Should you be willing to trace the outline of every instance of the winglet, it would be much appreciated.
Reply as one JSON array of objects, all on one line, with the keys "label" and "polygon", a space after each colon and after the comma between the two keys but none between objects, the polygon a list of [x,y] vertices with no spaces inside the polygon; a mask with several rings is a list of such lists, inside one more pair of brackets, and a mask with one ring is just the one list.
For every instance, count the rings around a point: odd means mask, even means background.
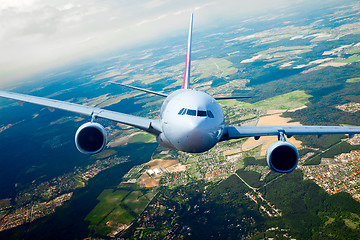
[{"label": "winglet", "polygon": [[191,57],[191,46],[192,36],[193,18],[193,14],[191,14],[189,31],[188,40],[187,53],[186,57],[186,61],[184,77],[183,84],[181,88],[184,89],[189,89],[190,87],[190,75]]}]

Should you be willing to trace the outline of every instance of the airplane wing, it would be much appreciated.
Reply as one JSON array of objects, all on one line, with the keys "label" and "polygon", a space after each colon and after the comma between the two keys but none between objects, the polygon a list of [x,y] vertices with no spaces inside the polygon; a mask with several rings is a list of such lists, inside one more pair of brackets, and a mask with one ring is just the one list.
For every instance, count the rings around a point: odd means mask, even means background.
[{"label": "airplane wing", "polygon": [[159,120],[155,120],[131,115],[89,106],[51,99],[16,93],[4,91],[0,91],[0,97],[17,100],[20,102],[27,102],[48,107],[50,109],[59,109],[97,118],[101,118],[132,126],[141,129],[155,135],[162,133],[160,125]]},{"label": "airplane wing", "polygon": [[326,134],[348,134],[351,139],[355,134],[360,134],[360,127],[340,126],[252,126],[250,127],[232,126],[225,127],[223,135],[220,141],[248,137],[254,137],[257,139],[261,136],[278,136],[283,133],[288,137],[292,137],[294,135],[316,135],[319,137]]}]

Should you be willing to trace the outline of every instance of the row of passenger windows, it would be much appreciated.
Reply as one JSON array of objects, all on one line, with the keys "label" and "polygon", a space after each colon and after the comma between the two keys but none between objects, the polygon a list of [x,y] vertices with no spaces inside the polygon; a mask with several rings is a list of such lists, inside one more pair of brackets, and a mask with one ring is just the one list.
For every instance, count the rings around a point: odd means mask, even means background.
[{"label": "row of passenger windows", "polygon": [[210,110],[206,111],[202,110],[195,110],[183,108],[179,111],[178,115],[183,115],[187,114],[185,115],[195,116],[204,117],[208,116],[210,118],[214,118],[214,116]]}]

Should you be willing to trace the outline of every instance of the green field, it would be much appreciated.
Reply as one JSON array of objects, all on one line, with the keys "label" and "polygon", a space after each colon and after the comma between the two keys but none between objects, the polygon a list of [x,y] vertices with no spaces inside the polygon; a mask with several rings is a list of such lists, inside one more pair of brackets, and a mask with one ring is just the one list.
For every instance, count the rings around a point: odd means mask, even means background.
[{"label": "green field", "polygon": [[105,150],[95,155],[93,155],[93,158],[98,159],[102,159],[107,158],[117,153],[116,151],[112,149],[107,149],[109,150]]},{"label": "green field", "polygon": [[130,210],[139,215],[144,209],[150,200],[148,199],[146,195],[145,195],[140,191],[132,191],[123,202],[130,208]]},{"label": "green field", "polygon": [[360,55],[355,54],[355,55],[350,56],[349,58],[345,59],[336,60],[335,62],[346,63],[352,63],[360,61]]},{"label": "green field", "polygon": [[249,108],[264,109],[268,110],[271,109],[284,110],[288,110],[300,107],[305,105],[305,104],[310,101],[308,99],[312,96],[310,95],[305,93],[305,91],[295,91],[288,93],[263,100],[252,104],[244,102],[237,101],[236,99],[219,101],[221,106],[233,107],[235,106],[239,108]]},{"label": "green field", "polygon": [[133,220],[139,216],[150,201],[150,200],[154,195],[154,193],[148,190],[140,191],[139,190],[125,189],[116,190],[112,189],[105,189],[99,196],[97,199],[100,201],[92,211],[86,216],[85,220],[90,221],[90,229],[103,235],[106,235],[117,228],[115,227],[124,224],[130,224]]},{"label": "green field", "polygon": [[193,65],[196,67],[194,72],[193,74],[194,76],[198,74],[200,74],[199,79],[204,79],[213,76],[221,77],[225,77],[235,73],[239,70],[233,66],[232,62],[229,61],[223,58],[207,58],[209,59],[199,60],[193,61]]},{"label": "green field", "polygon": [[312,96],[310,95],[305,93],[305,91],[294,91],[292,92],[281,95],[276,96],[253,104],[255,108],[264,109],[279,109],[288,110],[296,108],[303,106],[310,101],[308,99]]},{"label": "green field", "polygon": [[248,103],[239,101],[235,99],[231,99],[229,100],[223,100],[219,101],[219,104],[222,106],[232,107],[236,106],[240,108],[253,108],[253,104]]},{"label": "green field", "polygon": [[360,53],[360,49],[355,49],[351,51],[350,50],[350,54],[353,54]]},{"label": "green field", "polygon": [[106,217],[108,215],[114,211],[116,210],[120,210],[121,208],[119,204],[123,198],[130,192],[124,191],[115,191],[114,193],[112,189],[105,189],[97,199],[100,201],[98,205],[91,211],[85,219],[91,222],[91,225],[97,225],[103,221]]},{"label": "green field", "polygon": [[128,143],[134,143],[138,142],[147,143],[156,142],[156,140],[154,136],[150,134],[146,133],[138,133],[134,135],[128,140]]},{"label": "green field", "polygon": [[349,83],[355,83],[360,82],[360,77],[356,77],[356,78],[347,79],[346,82]]}]

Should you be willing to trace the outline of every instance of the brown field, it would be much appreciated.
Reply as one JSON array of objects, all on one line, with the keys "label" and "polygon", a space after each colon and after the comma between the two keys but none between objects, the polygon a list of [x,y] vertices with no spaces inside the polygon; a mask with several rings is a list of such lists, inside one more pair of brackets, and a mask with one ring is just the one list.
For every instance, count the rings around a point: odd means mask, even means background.
[{"label": "brown field", "polygon": [[[278,140],[276,136],[264,136],[259,139],[260,140],[255,140],[254,138],[250,138],[242,145],[242,149],[243,151],[247,151],[252,149],[260,145],[262,145],[260,155],[265,157],[267,148],[274,142]],[[259,119],[257,126],[265,126],[286,125],[302,125],[298,122],[288,122],[292,119],[288,118],[280,117],[280,113],[279,113],[277,114],[276,114],[265,116]],[[300,148],[301,146],[301,141],[296,140],[293,136],[292,138],[288,138],[287,141],[293,144],[296,148]]]},{"label": "brown field", "polygon": [[327,66],[336,67],[341,67],[349,64],[350,63],[336,62],[330,62],[328,63],[324,63],[319,66],[324,67],[329,67]]},{"label": "brown field", "polygon": [[[175,172],[184,171],[186,170],[186,165],[184,165],[180,164],[177,160],[171,160],[155,159],[143,164],[151,167],[147,170],[152,170],[158,168],[164,169],[168,172],[171,173]],[[159,185],[159,182],[162,175],[162,172],[158,174],[151,176],[147,173],[149,172],[147,171],[141,175],[137,180],[137,183],[141,185],[144,184],[146,188],[147,187],[154,187]]]},{"label": "brown field", "polygon": [[224,157],[230,155],[236,154],[241,152],[243,150],[239,149],[230,149],[232,150],[227,150],[223,152],[223,155]]},{"label": "brown field", "polygon": [[117,138],[113,140],[106,145],[109,147],[116,147],[122,145],[126,145],[128,143],[129,139],[130,139],[135,135],[138,133],[136,132],[134,133],[133,133],[129,135],[122,137]]},{"label": "brown field", "polygon": [[150,169],[162,167],[163,168],[169,168],[167,167],[180,163],[176,160],[167,160],[159,159],[156,159],[149,161],[150,162],[143,164],[146,165],[150,166]]},{"label": "brown field", "polygon": [[303,106],[301,107],[289,110],[288,112],[295,112],[295,111],[303,109],[307,107],[308,106]]},{"label": "brown field", "polygon": [[166,169],[171,173],[173,172],[186,171],[186,165],[183,165],[179,163],[177,164],[173,164],[175,165],[170,166],[167,168]]},{"label": "brown field", "polygon": [[272,114],[277,114],[285,112],[287,110],[269,110],[268,109],[267,114],[271,115]]},{"label": "brown field", "polygon": [[137,180],[137,183],[141,185],[144,184],[146,188],[147,187],[154,187],[159,185],[159,183],[160,179],[156,179],[151,177],[151,175],[150,177],[146,171],[145,173],[140,176]]}]

